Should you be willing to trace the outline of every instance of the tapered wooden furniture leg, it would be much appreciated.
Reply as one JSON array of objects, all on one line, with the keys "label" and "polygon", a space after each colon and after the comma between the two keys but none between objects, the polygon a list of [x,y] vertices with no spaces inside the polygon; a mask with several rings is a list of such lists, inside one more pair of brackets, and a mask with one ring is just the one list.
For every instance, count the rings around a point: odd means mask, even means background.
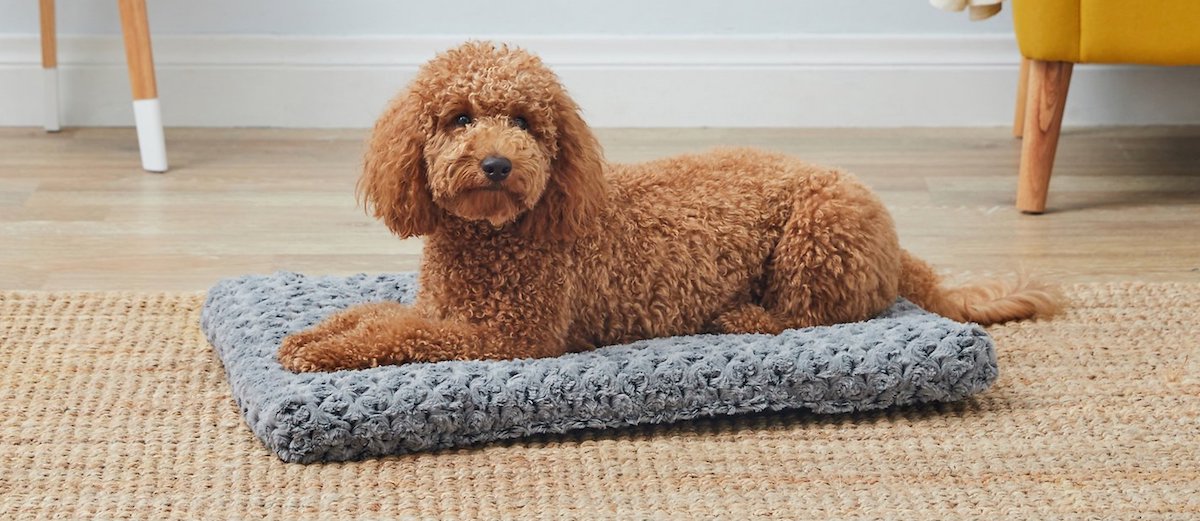
[{"label": "tapered wooden furniture leg", "polygon": [[1069,62],[1050,62],[1031,59],[1026,99],[1026,106],[1017,198],[1017,209],[1029,213],[1041,213],[1045,210],[1048,191],[1073,65]]},{"label": "tapered wooden furniture leg", "polygon": [[44,127],[47,132],[56,132],[60,130],[57,57],[55,9],[55,0],[39,0],[41,45],[44,82],[43,109]]},{"label": "tapered wooden furniture leg", "polygon": [[157,96],[155,75],[145,0],[118,0],[128,68],[133,96],[133,105],[143,169],[152,172],[164,172],[168,169],[160,104]]},{"label": "tapered wooden furniture leg", "polygon": [[1019,138],[1023,136],[1025,109],[1026,111],[1026,102],[1030,62],[1028,58],[1022,57],[1020,67],[1017,89],[1017,94],[1014,118],[1014,122],[1012,130],[1013,136]]}]

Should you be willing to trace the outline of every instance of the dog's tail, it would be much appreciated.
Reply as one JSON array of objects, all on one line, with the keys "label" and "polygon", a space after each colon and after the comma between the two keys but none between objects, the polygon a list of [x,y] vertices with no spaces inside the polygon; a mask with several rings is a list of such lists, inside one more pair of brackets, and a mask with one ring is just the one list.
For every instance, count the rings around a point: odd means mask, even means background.
[{"label": "dog's tail", "polygon": [[1036,317],[1049,317],[1061,309],[1061,296],[1055,288],[1022,277],[1017,283],[1013,284],[1002,281],[987,281],[951,288],[941,287],[939,278],[930,265],[906,251],[902,251],[902,273],[900,283],[900,294],[925,309],[954,320],[975,322],[985,325]]}]

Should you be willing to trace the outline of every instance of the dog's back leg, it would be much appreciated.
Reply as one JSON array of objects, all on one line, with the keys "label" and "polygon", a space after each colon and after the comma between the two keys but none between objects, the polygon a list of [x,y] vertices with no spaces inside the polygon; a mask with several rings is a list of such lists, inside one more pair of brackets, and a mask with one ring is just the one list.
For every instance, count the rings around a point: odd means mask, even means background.
[{"label": "dog's back leg", "polygon": [[744,303],[722,313],[714,320],[712,330],[719,333],[756,333],[777,334],[782,332],[785,328],[782,322],[760,305],[752,303]]},{"label": "dog's back leg", "polygon": [[783,233],[768,263],[766,287],[761,305],[786,328],[804,327],[865,320],[887,308],[897,298],[900,272],[900,249],[892,220],[881,201],[853,177],[839,172],[826,172],[807,177],[795,197],[793,212],[785,223]]}]

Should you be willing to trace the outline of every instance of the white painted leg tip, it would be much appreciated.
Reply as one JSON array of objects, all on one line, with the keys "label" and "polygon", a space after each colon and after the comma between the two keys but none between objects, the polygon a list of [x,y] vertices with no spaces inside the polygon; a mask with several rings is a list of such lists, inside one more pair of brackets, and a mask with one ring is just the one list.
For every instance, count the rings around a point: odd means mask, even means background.
[{"label": "white painted leg tip", "polygon": [[165,142],[160,105],[158,99],[146,99],[144,100],[134,100],[133,104],[139,145],[143,169],[149,172],[161,173],[168,170]]},{"label": "white painted leg tip", "polygon": [[44,129],[48,132],[58,132],[61,130],[59,113],[58,78],[58,73],[57,68],[43,68],[44,95],[43,106]]},{"label": "white painted leg tip", "polygon": [[165,163],[165,158],[163,158],[161,162],[147,162],[143,161],[142,167],[146,172],[153,173],[164,173],[168,171],[168,167]]}]

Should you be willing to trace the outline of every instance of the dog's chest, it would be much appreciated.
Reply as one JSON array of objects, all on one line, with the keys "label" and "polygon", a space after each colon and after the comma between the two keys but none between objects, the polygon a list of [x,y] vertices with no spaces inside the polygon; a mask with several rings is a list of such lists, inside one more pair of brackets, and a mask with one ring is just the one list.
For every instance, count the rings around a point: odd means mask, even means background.
[{"label": "dog's chest", "polygon": [[514,319],[548,306],[557,306],[567,288],[566,274],[568,269],[566,255],[546,249],[536,249],[530,245],[504,241],[479,241],[465,244],[430,241],[426,245],[420,274],[421,284],[419,300],[437,310],[440,316],[461,318],[474,322]]}]

